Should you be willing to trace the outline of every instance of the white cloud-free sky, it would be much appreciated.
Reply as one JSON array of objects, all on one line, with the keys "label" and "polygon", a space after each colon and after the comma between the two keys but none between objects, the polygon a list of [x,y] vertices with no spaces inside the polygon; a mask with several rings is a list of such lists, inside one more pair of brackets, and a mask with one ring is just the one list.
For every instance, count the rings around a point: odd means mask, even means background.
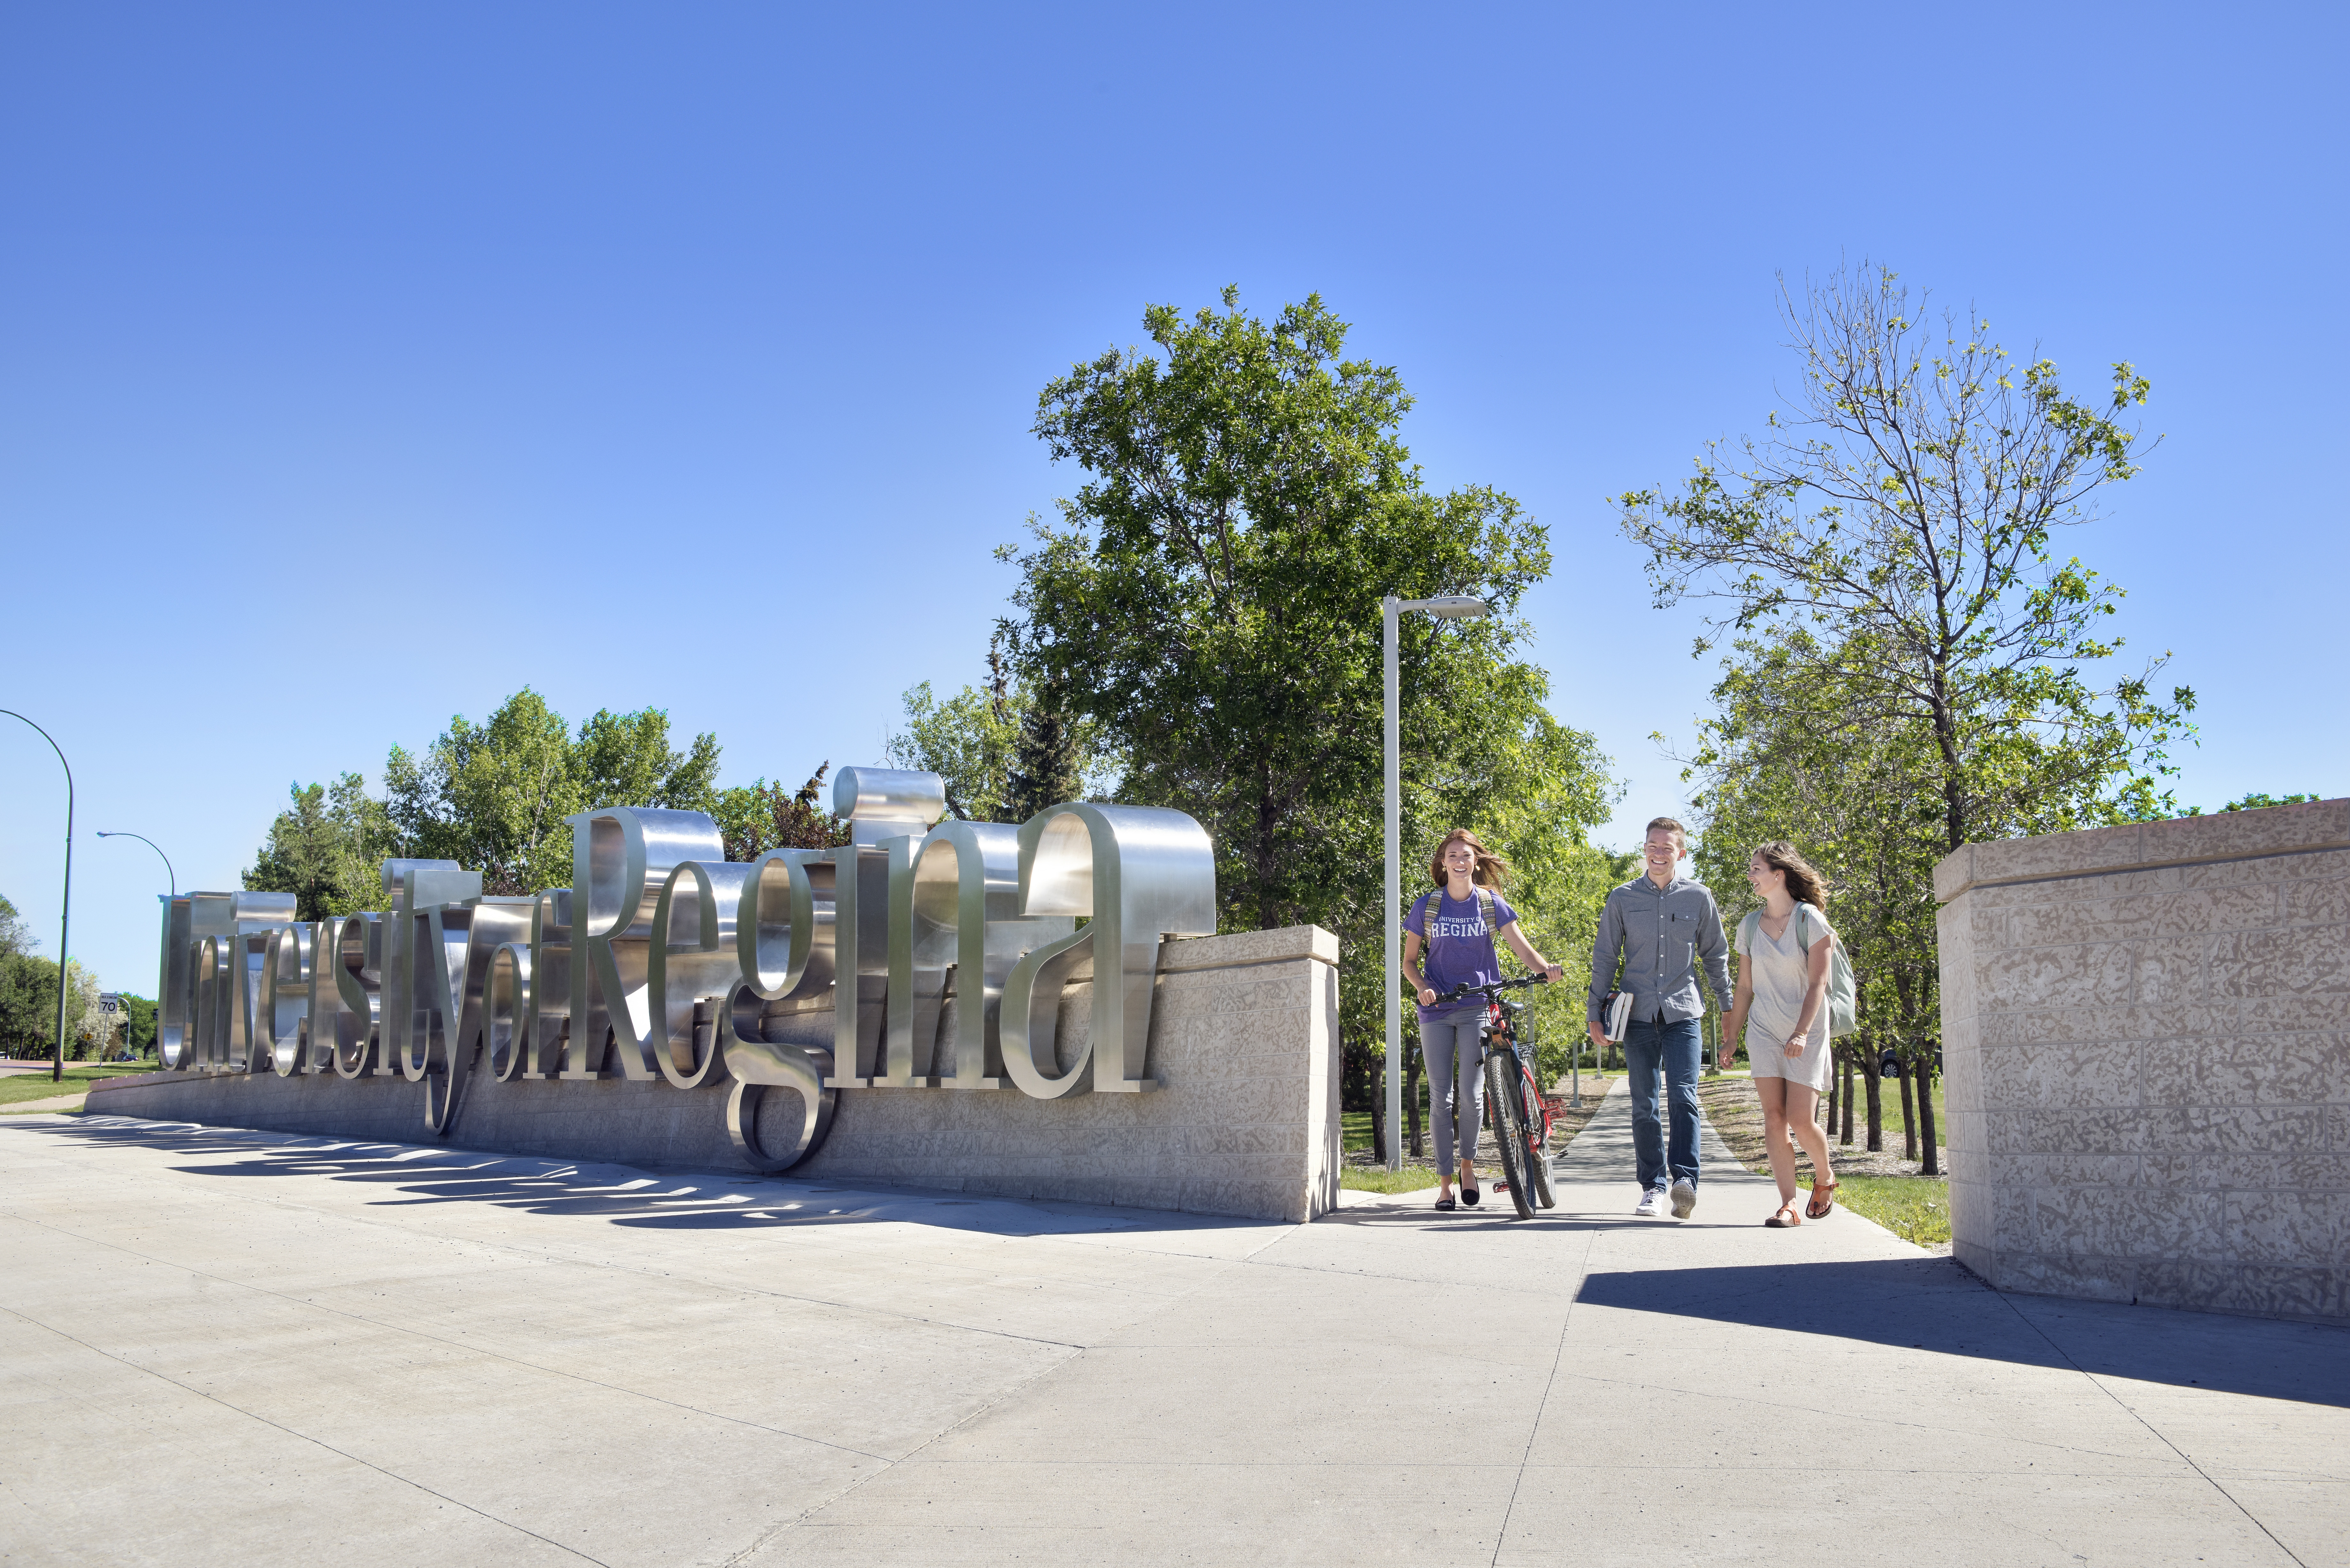
[{"label": "white cloud-free sky", "polygon": [[[1651,731],[1687,738],[1711,677],[1689,654],[1695,616],[1655,611],[1607,496],[1680,475],[1705,440],[1756,429],[1790,375],[1773,280],[1878,258],[2094,388],[2125,358],[2153,378],[2154,456],[2065,546],[2131,589],[2120,630],[2201,694],[2202,745],[2184,753],[2180,799],[2210,808],[2247,791],[2344,793],[2341,507],[2345,20],[2339,7],[896,6],[90,5],[0,15],[0,542],[9,637],[0,697],[56,733],[79,779],[73,946],[109,984],[151,992],[161,866],[122,828],[166,846],[183,888],[234,887],[289,785],[380,763],[531,683],[567,715],[653,705],[723,740],[729,782],[875,759],[908,684],[973,680],[1012,577],[990,553],[1076,483],[1027,432],[1039,387],[1072,361],[1139,338],[1146,302],[1209,306],[1227,282],[1264,312],[1317,289],[1419,398],[1405,431],[1431,483],[1492,483],[1550,526],[1557,571],[1527,604],[1561,718],[1596,732],[1630,786],[1610,839],[1681,798]],[[0,719],[0,885],[55,955],[64,797],[54,759],[29,729]]]}]

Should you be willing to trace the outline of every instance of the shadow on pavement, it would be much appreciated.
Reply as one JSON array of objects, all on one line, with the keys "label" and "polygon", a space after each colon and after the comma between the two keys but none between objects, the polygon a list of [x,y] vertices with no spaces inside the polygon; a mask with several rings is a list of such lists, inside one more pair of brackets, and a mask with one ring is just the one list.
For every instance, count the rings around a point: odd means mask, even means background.
[{"label": "shadow on pavement", "polygon": [[2334,1327],[2119,1304],[2002,1295],[1949,1258],[1915,1258],[1605,1272],[1587,1275],[1575,1300],[1580,1303],[1843,1338],[1894,1346],[2350,1408],[2350,1332]]},{"label": "shadow on pavement", "polygon": [[214,1178],[318,1177],[382,1189],[370,1201],[389,1208],[475,1202],[529,1213],[600,1218],[621,1226],[708,1231],[896,1222],[1008,1237],[1208,1231],[1263,1225],[1270,1222],[1178,1212],[996,1197],[817,1179],[677,1171],[442,1147],[83,1115],[70,1120],[27,1121],[7,1129],[57,1137],[88,1147],[128,1146],[161,1150],[187,1161],[172,1167],[182,1174]]}]

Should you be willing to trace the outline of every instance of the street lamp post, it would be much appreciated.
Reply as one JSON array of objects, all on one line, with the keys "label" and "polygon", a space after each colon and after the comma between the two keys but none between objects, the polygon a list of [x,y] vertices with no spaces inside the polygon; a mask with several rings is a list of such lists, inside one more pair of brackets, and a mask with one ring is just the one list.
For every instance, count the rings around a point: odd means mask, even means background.
[{"label": "street lamp post", "polygon": [[175,871],[164,852],[150,839],[141,835],[125,831],[114,831],[98,830],[95,835],[99,839],[112,836],[131,836],[151,846],[163,859],[172,888],[172,896],[176,898],[176,877]]},{"label": "street lamp post", "polygon": [[[166,865],[171,891],[170,898],[176,898],[176,873],[167,855],[151,840],[141,835],[126,831],[98,830],[95,836],[100,838],[114,836],[131,836],[146,844],[157,853]],[[132,1048],[130,1016],[125,1003],[123,1026],[127,1053]]]},{"label": "street lamp post", "polygon": [[1390,594],[1383,598],[1384,690],[1386,1064],[1385,1123],[1388,1169],[1400,1169],[1402,1110],[1402,928],[1400,850],[1399,644],[1400,611],[1419,610],[1440,618],[1473,618],[1490,613],[1486,602],[1471,596],[1444,596],[1429,599],[1401,600]]},{"label": "street lamp post", "polygon": [[67,996],[69,981],[68,944],[69,934],[70,869],[74,804],[74,787],[69,765],[57,743],[47,732],[21,713],[0,709],[0,714],[16,717],[26,722],[51,744],[65,770],[68,789],[68,809],[67,825],[63,893],[61,898],[60,948],[58,957],[58,997],[56,1040],[53,1055],[53,1082],[61,1082],[66,1028]]}]

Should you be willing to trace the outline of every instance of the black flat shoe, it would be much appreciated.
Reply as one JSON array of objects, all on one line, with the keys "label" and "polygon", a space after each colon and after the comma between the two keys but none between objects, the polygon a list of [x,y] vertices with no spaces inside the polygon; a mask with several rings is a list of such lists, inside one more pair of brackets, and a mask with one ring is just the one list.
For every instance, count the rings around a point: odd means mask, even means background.
[{"label": "black flat shoe", "polygon": [[1480,1187],[1465,1186],[1460,1189],[1461,1201],[1467,1207],[1474,1208],[1479,1204],[1482,1194]]},{"label": "black flat shoe", "polygon": [[1440,1197],[1435,1201],[1434,1208],[1440,1211],[1451,1211],[1455,1210],[1456,1206],[1454,1199],[1450,1197]]}]

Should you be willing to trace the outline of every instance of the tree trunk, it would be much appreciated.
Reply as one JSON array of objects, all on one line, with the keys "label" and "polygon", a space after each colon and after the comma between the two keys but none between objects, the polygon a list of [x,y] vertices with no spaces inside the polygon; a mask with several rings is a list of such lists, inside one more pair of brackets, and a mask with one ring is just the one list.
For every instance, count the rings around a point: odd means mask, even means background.
[{"label": "tree trunk", "polygon": [[1424,1158],[1424,1147],[1419,1110],[1419,1056],[1408,1052],[1404,1097],[1409,1130],[1409,1148],[1413,1158]]},{"label": "tree trunk", "polygon": [[1904,1123],[1905,1144],[1904,1159],[1913,1161],[1918,1158],[1916,1117],[1913,1102],[1911,1068],[1907,1056],[1897,1058],[1897,1071],[1899,1075],[1901,1108]]},{"label": "tree trunk", "polygon": [[1934,1077],[1932,1054],[1930,1050],[1916,1062],[1913,1069],[1918,1084],[1918,1097],[1923,1153],[1922,1174],[1931,1177],[1940,1175],[1939,1157],[1939,1131],[1934,1116],[1931,1093]]},{"label": "tree trunk", "polygon": [[1871,1045],[1868,1058],[1863,1066],[1867,1108],[1866,1148],[1868,1152],[1881,1152],[1883,1148],[1883,1119],[1882,1082],[1879,1068],[1882,1053]]},{"label": "tree trunk", "polygon": [[1372,1137],[1375,1158],[1383,1166],[1390,1158],[1384,1117],[1385,1103],[1385,1067],[1381,1066],[1373,1070],[1373,1093],[1371,1104]]},{"label": "tree trunk", "polygon": [[1839,1143],[1847,1147],[1854,1144],[1855,1120],[1853,1103],[1856,1077],[1853,1048],[1847,1044],[1841,1050],[1840,1062],[1842,1115]]},{"label": "tree trunk", "polygon": [[1840,1054],[1840,1049],[1832,1042],[1830,1047],[1831,1067],[1831,1079],[1827,1093],[1824,1097],[1826,1127],[1832,1136],[1837,1125],[1839,1079],[1835,1070],[1835,1064]]}]

